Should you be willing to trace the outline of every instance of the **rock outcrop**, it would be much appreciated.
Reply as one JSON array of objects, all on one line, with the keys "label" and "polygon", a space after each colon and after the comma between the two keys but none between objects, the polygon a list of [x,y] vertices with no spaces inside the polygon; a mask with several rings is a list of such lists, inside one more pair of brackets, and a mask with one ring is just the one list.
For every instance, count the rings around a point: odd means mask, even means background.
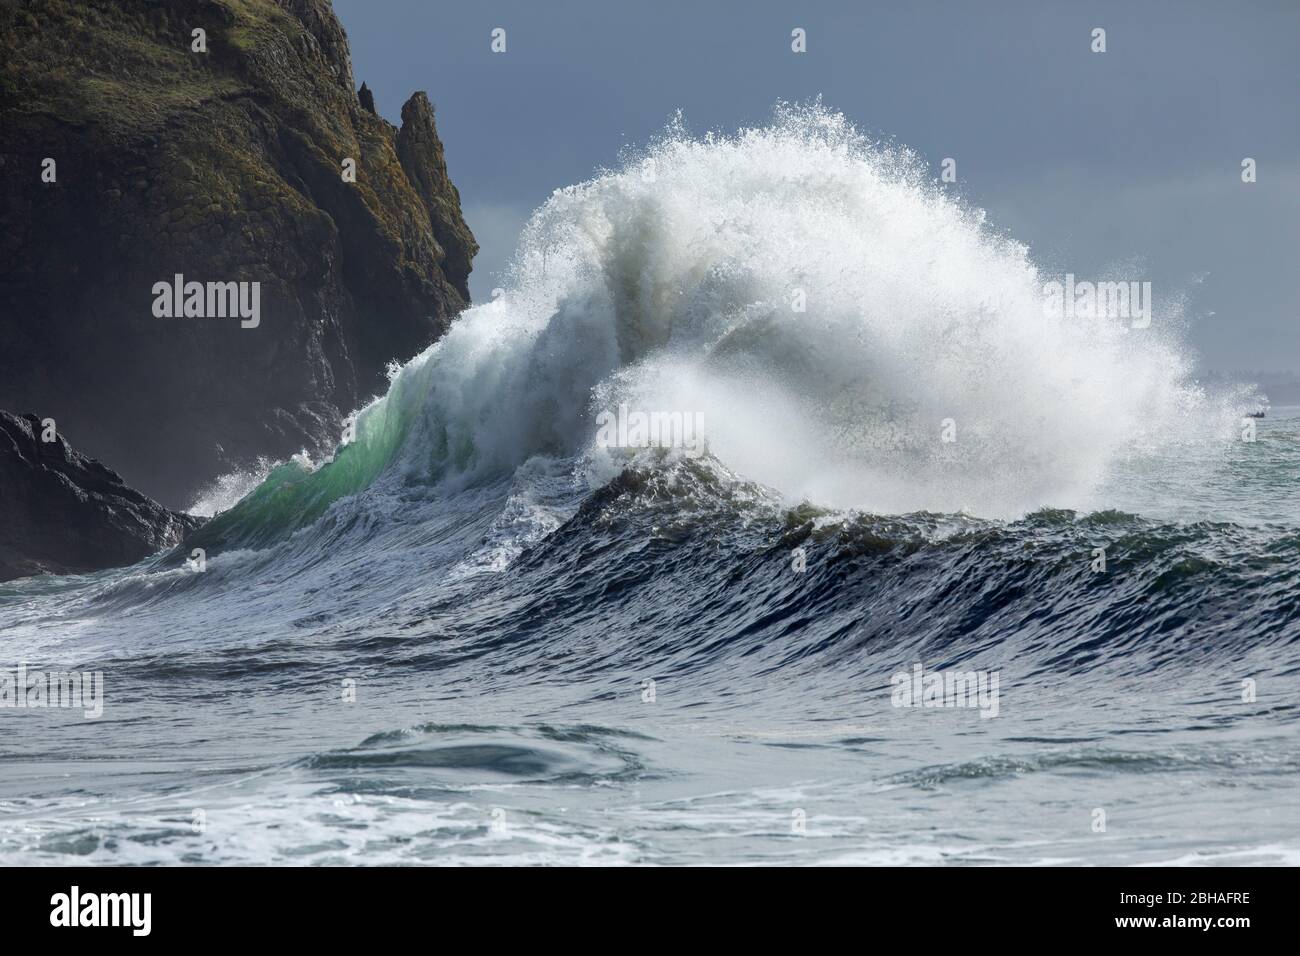
[{"label": "rock outcrop", "polygon": [[[125,484],[119,475],[97,461],[75,452],[61,435],[47,433],[36,415],[16,416],[0,410],[0,530],[0,581],[44,573],[62,574],[77,573],[127,565],[175,544],[201,524],[201,519],[173,512]],[[46,433],[55,440],[44,441]]]},{"label": "rock outcrop", "polygon": [[[261,458],[332,448],[340,436],[343,416],[385,388],[388,362],[407,359],[439,336],[468,301],[467,278],[477,246],[462,216],[427,96],[417,92],[403,108],[400,131],[377,115],[368,87],[363,103],[355,88],[346,37],[327,0],[0,0],[0,407],[31,409],[53,419],[84,452],[113,463],[129,483],[172,507],[182,507],[213,477]],[[154,286],[179,274],[188,282],[260,283],[260,321],[246,328],[238,318],[157,318]],[[355,183],[344,177],[346,161],[355,160]]]}]

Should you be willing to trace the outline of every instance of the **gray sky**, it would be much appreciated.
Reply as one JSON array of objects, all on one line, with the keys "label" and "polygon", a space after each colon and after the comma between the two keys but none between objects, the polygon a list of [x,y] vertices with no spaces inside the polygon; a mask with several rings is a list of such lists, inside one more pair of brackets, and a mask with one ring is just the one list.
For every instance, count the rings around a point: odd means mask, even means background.
[{"label": "gray sky", "polygon": [[[351,40],[355,77],[371,85],[380,113],[397,122],[402,102],[414,89],[428,90],[467,218],[482,247],[470,282],[475,300],[484,300],[512,252],[520,224],[556,188],[589,178],[595,167],[614,164],[622,147],[645,143],[681,107],[691,130],[728,129],[766,121],[775,101],[821,98],[867,132],[912,146],[937,171],[947,155],[957,159],[960,192],[989,213],[991,224],[1025,243],[1045,269],[1096,278],[1116,263],[1137,263],[1156,292],[1187,292],[1191,341],[1211,369],[1300,369],[1300,4],[1297,0],[1123,0],[1119,2],[862,0],[800,3],[759,0],[547,0],[444,2],[433,0],[333,0]],[[808,53],[789,51],[793,27],[807,30]],[[1258,161],[1258,183],[1241,183],[1242,158]],[[490,52],[490,31],[507,29],[507,53]],[[1106,29],[1107,53],[1090,52],[1092,28]]]}]

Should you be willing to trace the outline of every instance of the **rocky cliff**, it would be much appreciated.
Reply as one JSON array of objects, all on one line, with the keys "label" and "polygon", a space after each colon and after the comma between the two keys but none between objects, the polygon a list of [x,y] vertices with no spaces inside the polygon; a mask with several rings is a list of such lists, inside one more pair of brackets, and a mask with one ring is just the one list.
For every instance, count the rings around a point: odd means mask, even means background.
[{"label": "rocky cliff", "polygon": [[[416,92],[403,109],[400,130],[377,116],[369,89],[357,96],[345,33],[325,0],[0,0],[0,408],[29,409],[52,419],[85,452],[112,463],[130,483],[170,506],[182,507],[209,479],[253,460],[334,446],[343,415],[385,388],[385,365],[409,357],[440,335],[468,299],[467,279],[477,246],[463,219],[426,95]],[[188,283],[259,283],[257,325],[233,317],[158,317],[154,287],[179,275]],[[355,183],[345,176],[347,160],[355,160]]]},{"label": "rocky cliff", "polygon": [[67,574],[128,565],[180,541],[184,535],[200,525],[199,519],[172,512],[126,485],[113,470],[74,451],[60,434],[43,428],[41,420],[32,415],[16,416],[0,411],[0,515],[0,581],[42,573]]}]

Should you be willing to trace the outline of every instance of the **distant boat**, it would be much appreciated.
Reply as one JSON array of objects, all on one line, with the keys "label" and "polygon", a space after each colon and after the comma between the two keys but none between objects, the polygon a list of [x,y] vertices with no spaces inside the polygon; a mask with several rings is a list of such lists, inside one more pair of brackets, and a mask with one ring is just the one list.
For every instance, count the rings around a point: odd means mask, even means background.
[{"label": "distant boat", "polygon": [[1247,413],[1246,417],[1258,419],[1262,419],[1265,418],[1266,412],[1262,410],[1253,412]]}]

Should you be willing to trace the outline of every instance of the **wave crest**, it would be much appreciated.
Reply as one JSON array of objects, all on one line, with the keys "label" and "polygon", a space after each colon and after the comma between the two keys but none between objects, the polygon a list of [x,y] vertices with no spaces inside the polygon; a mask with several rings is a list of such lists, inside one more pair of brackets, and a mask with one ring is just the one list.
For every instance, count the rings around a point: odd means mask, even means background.
[{"label": "wave crest", "polygon": [[1212,399],[1190,380],[1190,363],[1178,343],[1176,308],[1139,331],[1115,322],[1054,321],[1044,317],[1042,277],[1024,246],[992,232],[982,211],[965,205],[932,181],[911,151],[870,141],[840,114],[817,105],[779,107],[768,126],[693,137],[676,121],[649,147],[585,183],[556,191],[524,229],[505,292],[459,317],[445,337],[395,373],[390,393],[359,413],[357,444],[320,472],[352,462],[345,479],[310,476],[305,494],[318,515],[321,501],[357,490],[382,475],[462,487],[508,473],[531,457],[587,455],[597,480],[616,474],[624,460],[595,445],[595,414],[622,404],[648,411],[701,413],[709,450],[732,470],[798,501],[891,514],[922,510],[1013,517],[1044,506],[1079,507],[1123,449],[1179,436],[1221,434],[1237,411],[1233,395]]}]

